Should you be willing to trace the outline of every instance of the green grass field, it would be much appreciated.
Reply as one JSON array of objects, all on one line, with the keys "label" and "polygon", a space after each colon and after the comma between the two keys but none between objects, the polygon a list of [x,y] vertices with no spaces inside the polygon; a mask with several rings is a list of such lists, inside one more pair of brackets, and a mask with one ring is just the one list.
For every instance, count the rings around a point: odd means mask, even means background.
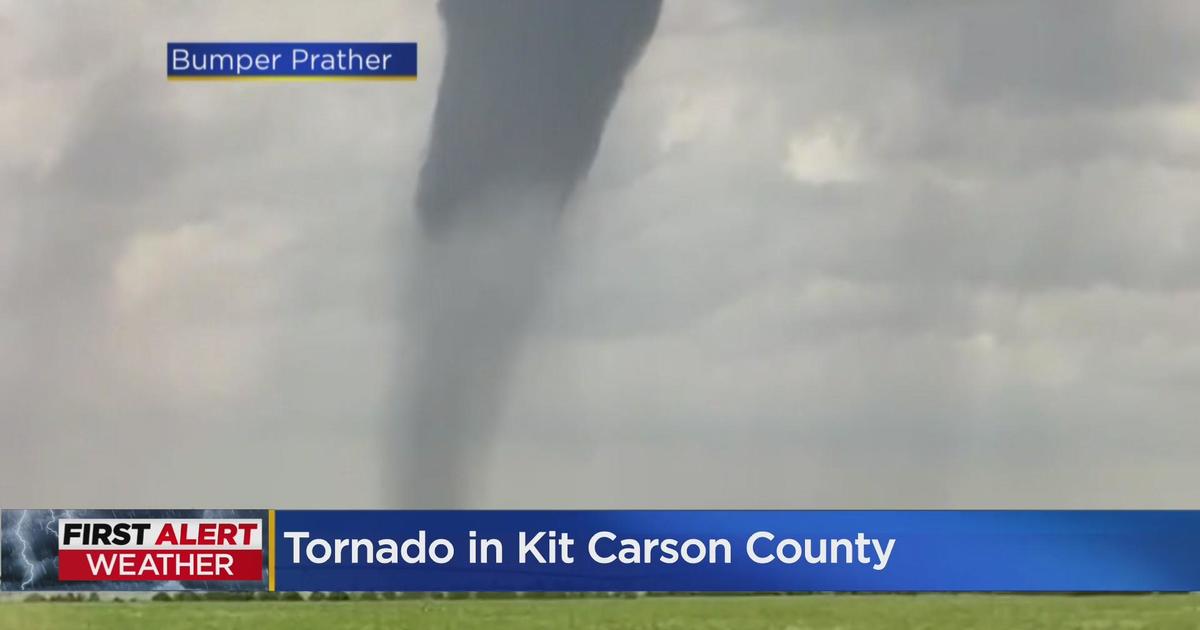
[{"label": "green grass field", "polygon": [[1122,596],[894,595],[816,595],[812,596],[688,597],[627,599],[314,602],[159,602],[71,604],[53,603],[0,603],[0,630],[155,628],[165,630],[192,628],[272,630],[406,628],[451,628],[467,630],[584,629],[838,629],[842,630],[913,629],[1163,629],[1200,627],[1200,595]]}]

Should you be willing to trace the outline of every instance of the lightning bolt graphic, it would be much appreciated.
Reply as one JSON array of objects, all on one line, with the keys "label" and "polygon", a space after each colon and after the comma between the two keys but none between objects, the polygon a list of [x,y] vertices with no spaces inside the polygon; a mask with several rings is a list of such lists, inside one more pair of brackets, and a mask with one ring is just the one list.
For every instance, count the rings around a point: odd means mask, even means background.
[{"label": "lightning bolt graphic", "polygon": [[[58,521],[63,518],[75,518],[75,511],[68,509],[57,513],[53,510],[47,510],[49,516],[44,525],[45,531],[51,535],[57,540],[59,535],[58,528]],[[57,573],[59,566],[59,560],[57,556],[53,559],[54,571]]]},{"label": "lightning bolt graphic", "polygon": [[25,573],[26,579],[20,584],[20,589],[24,590],[29,586],[38,578],[37,569],[40,565],[34,562],[30,556],[30,545],[24,534],[25,526],[28,518],[29,510],[22,510],[20,518],[16,524],[14,532],[20,544],[19,557],[25,568]]},{"label": "lightning bolt graphic", "polygon": [[74,510],[63,510],[57,513],[53,510],[47,510],[49,517],[45,522],[44,527],[45,531],[57,539],[58,537],[58,520],[62,518],[75,518]]}]

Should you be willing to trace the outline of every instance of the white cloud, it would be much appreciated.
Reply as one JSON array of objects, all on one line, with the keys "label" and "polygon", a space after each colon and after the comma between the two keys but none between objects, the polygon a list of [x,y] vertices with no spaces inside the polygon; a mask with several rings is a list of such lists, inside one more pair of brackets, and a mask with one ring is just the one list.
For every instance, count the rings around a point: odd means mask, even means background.
[{"label": "white cloud", "polygon": [[[234,219],[216,223],[187,224],[162,232],[139,233],[130,238],[114,267],[115,308],[126,315],[149,307],[176,302],[179,296],[206,286],[211,291],[226,290],[225,300],[233,298],[228,291],[237,288],[231,281],[255,273],[259,268],[280,261],[271,257],[295,237],[288,226],[254,224]],[[203,305],[192,303],[185,306],[203,312]]]},{"label": "white cloud", "polygon": [[783,165],[784,170],[797,181],[810,184],[849,183],[864,177],[864,167],[859,146],[860,132],[849,120],[835,119],[812,127],[804,132],[793,134],[787,144],[787,152]]}]

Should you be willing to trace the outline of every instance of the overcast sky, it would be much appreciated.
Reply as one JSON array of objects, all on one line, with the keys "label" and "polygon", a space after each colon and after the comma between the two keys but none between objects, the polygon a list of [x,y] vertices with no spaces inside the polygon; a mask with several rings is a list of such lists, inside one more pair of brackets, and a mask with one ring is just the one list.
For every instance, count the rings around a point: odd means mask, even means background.
[{"label": "overcast sky", "polygon": [[[474,470],[479,507],[1195,507],[1200,387],[1200,4],[1187,2],[831,2],[668,0],[656,35],[618,102],[593,169],[564,223],[551,288],[525,344],[491,456]],[[15,507],[383,507],[388,422],[394,422],[406,307],[400,286],[416,226],[412,201],[443,59],[440,24],[431,2],[0,2],[0,505]],[[422,57],[416,83],[167,83],[163,64],[167,40],[418,41]]]}]

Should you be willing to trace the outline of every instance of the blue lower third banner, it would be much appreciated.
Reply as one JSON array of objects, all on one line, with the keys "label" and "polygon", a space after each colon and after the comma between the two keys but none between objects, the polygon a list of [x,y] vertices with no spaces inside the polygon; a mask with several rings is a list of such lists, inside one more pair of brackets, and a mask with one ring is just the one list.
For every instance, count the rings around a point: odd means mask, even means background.
[{"label": "blue lower third banner", "polygon": [[214,42],[192,43],[167,44],[167,77],[171,80],[273,80],[411,80],[417,77],[417,44],[412,42],[302,43],[258,42],[218,43]]},{"label": "blue lower third banner", "polygon": [[279,590],[414,591],[719,591],[1200,591],[1200,512],[1179,511],[279,511],[274,522],[273,582]]},{"label": "blue lower third banner", "polygon": [[488,591],[861,592],[968,591],[1139,592],[1200,591],[1200,511],[385,511],[0,509],[0,591],[73,590]]}]

